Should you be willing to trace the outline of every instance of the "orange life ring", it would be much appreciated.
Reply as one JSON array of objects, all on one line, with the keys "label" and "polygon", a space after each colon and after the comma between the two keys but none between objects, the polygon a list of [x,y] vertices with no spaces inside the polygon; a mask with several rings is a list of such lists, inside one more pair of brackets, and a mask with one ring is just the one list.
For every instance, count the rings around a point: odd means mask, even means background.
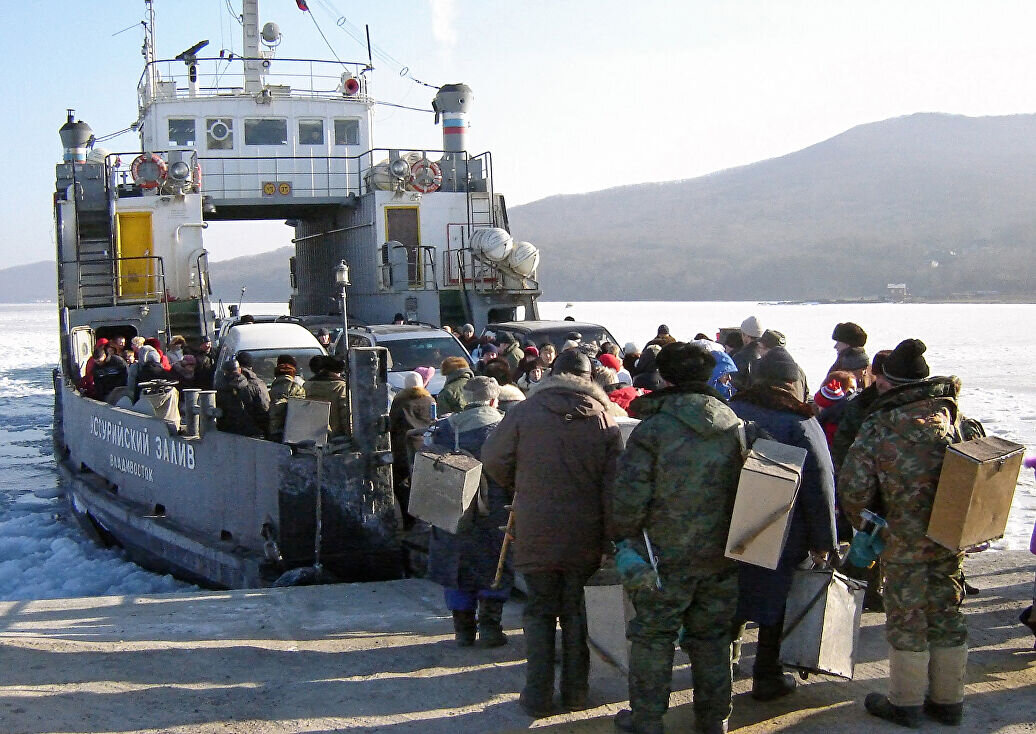
[{"label": "orange life ring", "polygon": [[[153,189],[166,179],[167,173],[167,166],[165,162],[161,157],[154,153],[145,153],[136,157],[131,166],[131,174],[134,182],[141,186],[142,189]],[[142,175],[141,170],[147,163],[154,167],[155,175],[152,177]]]},{"label": "orange life ring", "polygon": [[424,159],[412,165],[410,187],[421,193],[430,193],[439,189],[441,185],[443,178],[441,170],[438,163]]}]

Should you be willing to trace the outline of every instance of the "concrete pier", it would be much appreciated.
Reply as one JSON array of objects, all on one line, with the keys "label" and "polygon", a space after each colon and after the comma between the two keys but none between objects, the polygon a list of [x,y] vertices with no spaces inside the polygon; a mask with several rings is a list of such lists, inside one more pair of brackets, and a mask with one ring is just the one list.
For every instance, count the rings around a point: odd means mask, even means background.
[{"label": "concrete pier", "polygon": [[[291,732],[489,733],[530,729],[584,734],[614,732],[610,717],[627,701],[625,677],[604,661],[594,658],[591,682],[592,709],[533,722],[515,704],[525,676],[519,602],[508,604],[505,619],[510,645],[492,650],[456,649],[439,587],[426,581],[408,580],[377,584],[0,603],[0,732],[5,734],[157,732],[181,734]],[[1036,557],[1026,552],[986,552],[968,558],[968,577],[982,594],[966,601],[971,644],[964,732],[1036,732],[1036,659],[1032,634],[1017,622],[1018,613],[1031,602]],[[886,691],[888,667],[882,615],[864,615],[861,656],[852,682],[814,675],[787,698],[764,704],[750,699],[751,679],[737,679],[731,732],[870,732],[896,729],[865,714],[861,702],[867,691]],[[667,731],[693,731],[689,668],[679,654]],[[749,670],[755,644],[747,644],[743,664]],[[925,730],[945,730],[930,721]]]}]

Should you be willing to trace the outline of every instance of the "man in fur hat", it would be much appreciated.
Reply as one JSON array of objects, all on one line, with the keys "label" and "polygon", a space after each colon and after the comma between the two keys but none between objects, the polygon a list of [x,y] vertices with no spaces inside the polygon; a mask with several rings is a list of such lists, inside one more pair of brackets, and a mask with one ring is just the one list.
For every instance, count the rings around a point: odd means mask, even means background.
[{"label": "man in fur hat", "polygon": [[561,703],[568,711],[588,708],[589,653],[583,586],[600,566],[605,537],[605,491],[613,478],[615,464],[622,449],[620,432],[607,407],[609,399],[591,380],[590,360],[579,349],[559,353],[550,376],[535,384],[526,400],[513,406],[485,442],[481,456],[485,473],[515,496],[515,569],[523,573],[529,591],[523,619],[527,656],[526,683],[519,700],[520,708],[535,719],[553,714],[555,635],[559,620],[562,632]]},{"label": "man in fur hat", "polygon": [[832,334],[832,338],[835,342],[834,347],[838,355],[828,374],[839,370],[853,373],[857,383],[862,389],[871,383],[871,377],[868,370],[870,360],[864,348],[867,341],[867,333],[858,325],[851,322],[837,323]]},{"label": "man in fur hat", "polygon": [[963,596],[963,553],[949,550],[928,539],[926,534],[947,445],[973,436],[963,429],[957,401],[960,384],[956,377],[930,377],[923,341],[908,338],[899,344],[886,359],[876,382],[880,396],[873,402],[838,476],[838,498],[850,522],[859,529],[863,524],[861,514],[866,508],[879,513],[888,522],[887,544],[881,555],[885,576],[884,599],[887,637],[890,646],[888,695],[873,693],[866,696],[865,705],[870,714],[907,727],[918,728],[922,713],[943,724],[959,725],[962,720],[967,628],[960,606]]}]

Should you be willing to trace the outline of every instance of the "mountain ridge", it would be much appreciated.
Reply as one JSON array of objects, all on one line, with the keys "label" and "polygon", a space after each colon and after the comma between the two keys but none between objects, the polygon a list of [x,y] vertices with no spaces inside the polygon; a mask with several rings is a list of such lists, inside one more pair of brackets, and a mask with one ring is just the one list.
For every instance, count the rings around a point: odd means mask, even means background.
[{"label": "mountain ridge", "polygon": [[[906,283],[913,295],[930,300],[981,294],[1011,300],[1031,298],[1036,281],[1032,253],[1036,247],[1036,114],[976,118],[944,113],[917,113],[856,126],[796,152],[687,179],[617,186],[591,192],[555,195],[509,209],[510,226],[516,238],[533,242],[542,252],[540,275],[545,298],[559,300],[765,300],[870,299],[882,297],[889,282]],[[224,299],[236,301],[242,285],[248,301],[285,301],[290,293],[287,262],[292,248],[211,263],[211,279]],[[52,300],[53,262],[0,270],[0,300]],[[16,268],[38,268],[30,279]]]}]

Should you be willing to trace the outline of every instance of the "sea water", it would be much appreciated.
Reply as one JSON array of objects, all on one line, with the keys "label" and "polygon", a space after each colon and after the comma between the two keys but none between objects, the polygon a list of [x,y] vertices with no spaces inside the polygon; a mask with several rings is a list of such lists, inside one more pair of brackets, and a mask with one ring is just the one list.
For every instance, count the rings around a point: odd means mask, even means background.
[{"label": "sea water", "polygon": [[[916,337],[926,341],[932,374],[956,374],[965,386],[960,402],[964,414],[981,419],[988,432],[1026,445],[1028,454],[1036,453],[1036,385],[1032,378],[1031,354],[1036,353],[1036,331],[1031,327],[1036,305],[952,305],[896,304],[841,305],[729,303],[585,302],[540,304],[542,318],[567,317],[606,325],[618,340],[642,345],[655,335],[657,326],[664,322],[678,339],[690,339],[699,331],[713,336],[719,327],[736,326],[750,314],[787,335],[788,348],[806,372],[815,391],[835,356],[830,335],[835,322],[855,321],[869,333],[867,352],[893,347],[903,338]],[[132,564],[117,550],[99,548],[87,538],[68,513],[52,455],[53,369],[58,360],[56,308],[51,304],[0,305],[0,601],[91,595],[155,593],[193,588],[170,577],[149,573]],[[1023,470],[1005,537],[993,548],[1026,548],[1036,519],[1036,491],[1031,470]],[[249,304],[244,309],[256,313],[284,313],[284,304]]]}]

